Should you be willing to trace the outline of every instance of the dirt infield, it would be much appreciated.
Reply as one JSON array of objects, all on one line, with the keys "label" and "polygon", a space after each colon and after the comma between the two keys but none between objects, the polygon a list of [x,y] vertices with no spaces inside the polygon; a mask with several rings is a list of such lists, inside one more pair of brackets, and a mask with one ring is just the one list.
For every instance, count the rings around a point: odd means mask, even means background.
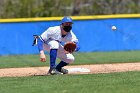
[{"label": "dirt infield", "polygon": [[[135,71],[140,71],[140,63],[122,63],[118,64],[102,64],[88,65],[84,65],[68,66],[64,68],[68,69],[70,73],[68,74],[89,74],[104,73],[109,73],[120,72]],[[17,77],[28,76],[43,75],[47,74],[49,67],[29,67],[27,68],[8,68],[0,69],[0,77]]]}]

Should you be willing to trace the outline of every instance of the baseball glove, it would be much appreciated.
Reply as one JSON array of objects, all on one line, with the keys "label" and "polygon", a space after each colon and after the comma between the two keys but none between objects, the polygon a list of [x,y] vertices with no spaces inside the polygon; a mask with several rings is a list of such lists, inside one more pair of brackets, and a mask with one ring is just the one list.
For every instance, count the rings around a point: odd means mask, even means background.
[{"label": "baseball glove", "polygon": [[76,44],[73,42],[67,42],[64,46],[64,50],[69,53],[73,53],[74,52],[76,48]]}]

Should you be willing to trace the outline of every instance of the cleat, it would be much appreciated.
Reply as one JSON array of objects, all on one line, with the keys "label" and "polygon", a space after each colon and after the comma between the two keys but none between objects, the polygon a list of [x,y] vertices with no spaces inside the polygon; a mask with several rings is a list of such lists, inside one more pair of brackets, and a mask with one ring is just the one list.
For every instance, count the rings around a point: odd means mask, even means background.
[{"label": "cleat", "polygon": [[63,68],[62,68],[60,72],[64,74],[68,74],[68,70]]},{"label": "cleat", "polygon": [[47,75],[61,75],[64,74],[58,71],[54,68],[49,70]]}]

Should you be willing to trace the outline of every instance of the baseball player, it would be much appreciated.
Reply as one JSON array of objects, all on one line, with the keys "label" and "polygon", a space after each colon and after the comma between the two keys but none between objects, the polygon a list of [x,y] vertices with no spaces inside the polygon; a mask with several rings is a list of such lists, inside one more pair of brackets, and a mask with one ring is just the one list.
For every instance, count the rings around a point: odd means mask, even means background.
[{"label": "baseball player", "polygon": [[[76,44],[76,48],[75,51],[78,51],[80,49],[78,40],[74,33],[72,31],[72,26],[73,22],[72,18],[71,18],[67,16],[66,16],[61,20],[61,24],[58,26],[50,27],[38,37],[37,42],[38,47],[40,54],[40,60],[41,62],[45,62],[46,61],[46,57],[44,53],[44,51],[48,51],[50,56],[50,68],[48,72],[48,75],[65,74],[69,73],[68,72],[68,70],[63,68],[63,67],[68,65],[69,64],[74,62],[74,55],[73,57],[72,53],[66,53],[63,47],[63,44],[62,43],[70,42],[74,42]],[[56,58],[59,58],[61,60],[60,63],[56,65]]]}]

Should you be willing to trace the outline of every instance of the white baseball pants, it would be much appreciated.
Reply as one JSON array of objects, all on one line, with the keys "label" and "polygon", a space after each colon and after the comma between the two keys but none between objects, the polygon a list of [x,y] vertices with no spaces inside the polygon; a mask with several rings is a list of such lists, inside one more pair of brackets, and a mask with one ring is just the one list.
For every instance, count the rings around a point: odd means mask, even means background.
[{"label": "white baseball pants", "polygon": [[63,47],[58,41],[52,40],[48,40],[45,45],[45,42],[43,48],[45,49],[43,50],[50,52],[50,49],[58,49],[57,54],[57,58],[58,58],[62,61],[66,62],[67,63],[73,63],[74,61],[74,56],[71,54],[70,53],[66,54]]}]

